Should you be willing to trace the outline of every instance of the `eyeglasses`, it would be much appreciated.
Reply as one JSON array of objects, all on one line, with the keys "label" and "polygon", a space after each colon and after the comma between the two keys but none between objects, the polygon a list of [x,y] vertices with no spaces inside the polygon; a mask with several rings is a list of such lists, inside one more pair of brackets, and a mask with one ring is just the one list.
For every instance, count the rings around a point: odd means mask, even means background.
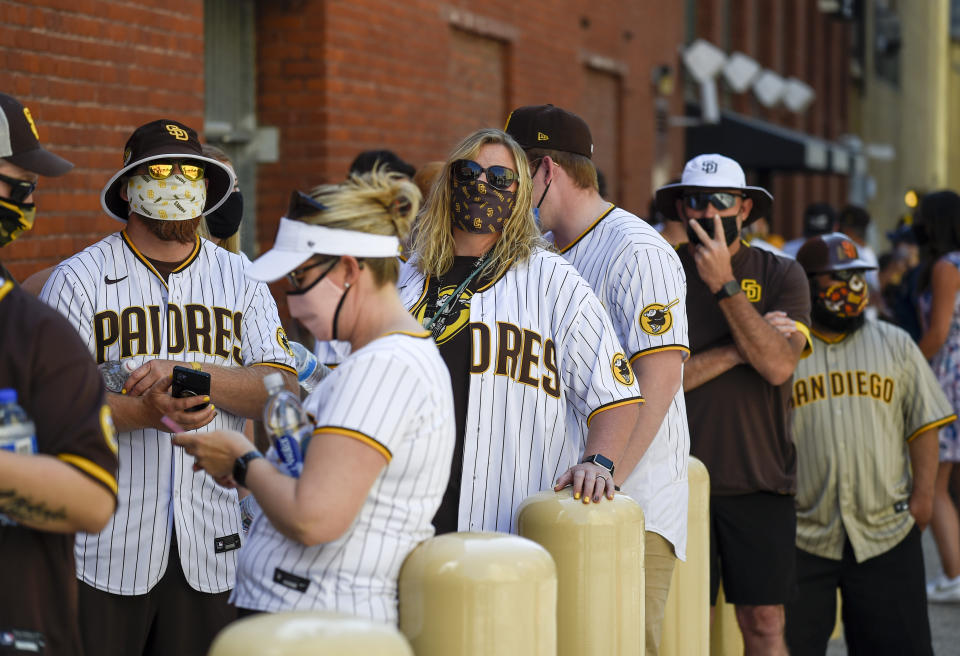
[{"label": "eyeglasses", "polygon": [[865,270],[855,269],[846,269],[831,272],[830,275],[834,278],[844,282],[848,282],[856,276],[863,276]]},{"label": "eyeglasses", "polygon": [[176,160],[172,161],[154,161],[147,165],[149,174],[153,179],[160,180],[164,180],[170,177],[173,173],[175,165],[179,165],[181,174],[187,179],[191,181],[196,181],[202,179],[204,175],[204,166],[193,162]]},{"label": "eyeglasses", "polygon": [[307,216],[311,216],[329,209],[326,205],[299,191],[292,192],[290,201],[286,215],[286,219],[297,220]]},{"label": "eyeglasses", "polygon": [[295,290],[302,290],[306,289],[302,285],[303,276],[307,271],[327,264],[331,264],[330,268],[321,275],[318,279],[311,283],[310,287],[322,280],[336,265],[340,258],[339,256],[332,258],[324,258],[316,262],[295,269],[287,274],[287,279]]},{"label": "eyeglasses", "polygon": [[472,160],[461,159],[452,163],[451,171],[455,179],[459,182],[470,182],[478,180],[481,174],[486,173],[488,183],[495,188],[503,191],[508,189],[517,179],[517,173],[508,167],[496,165],[484,168]]},{"label": "eyeglasses", "polygon": [[683,194],[683,202],[689,208],[698,211],[706,210],[708,205],[712,205],[718,210],[726,210],[734,207],[737,198],[745,198],[746,195],[729,192],[689,192]]},{"label": "eyeglasses", "polygon": [[11,177],[0,174],[0,180],[10,186],[10,199],[16,203],[23,203],[36,190],[38,182],[34,181],[29,181]]}]

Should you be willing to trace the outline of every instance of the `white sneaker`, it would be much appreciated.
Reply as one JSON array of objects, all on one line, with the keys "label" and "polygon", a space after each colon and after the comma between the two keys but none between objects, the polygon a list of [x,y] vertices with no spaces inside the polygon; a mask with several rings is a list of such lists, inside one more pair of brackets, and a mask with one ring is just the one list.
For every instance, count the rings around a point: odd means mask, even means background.
[{"label": "white sneaker", "polygon": [[928,583],[927,589],[928,595],[928,601],[936,603],[955,603],[960,602],[960,576],[949,580],[944,576],[939,579]]}]

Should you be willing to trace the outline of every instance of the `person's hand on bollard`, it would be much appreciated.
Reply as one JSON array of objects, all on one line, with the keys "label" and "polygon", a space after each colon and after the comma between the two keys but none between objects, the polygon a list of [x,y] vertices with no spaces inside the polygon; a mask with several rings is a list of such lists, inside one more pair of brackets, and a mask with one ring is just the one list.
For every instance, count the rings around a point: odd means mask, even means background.
[{"label": "person's hand on bollard", "polygon": [[585,462],[573,466],[558,478],[554,490],[559,491],[568,486],[572,486],[574,499],[582,499],[584,503],[599,502],[605,493],[609,500],[614,499],[615,485],[612,475],[606,468],[591,462]]}]

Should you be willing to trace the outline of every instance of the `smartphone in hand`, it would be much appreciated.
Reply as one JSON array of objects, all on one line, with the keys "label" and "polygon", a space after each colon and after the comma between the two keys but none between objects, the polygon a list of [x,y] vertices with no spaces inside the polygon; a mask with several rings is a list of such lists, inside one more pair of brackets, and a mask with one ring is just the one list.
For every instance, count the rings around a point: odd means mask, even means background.
[{"label": "smartphone in hand", "polygon": [[[210,392],[210,384],[211,378],[209,373],[180,366],[175,366],[173,370],[173,380],[171,390],[172,397],[181,398],[193,396],[208,396]],[[188,409],[187,412],[195,412],[207,408],[210,403],[205,403]]]}]

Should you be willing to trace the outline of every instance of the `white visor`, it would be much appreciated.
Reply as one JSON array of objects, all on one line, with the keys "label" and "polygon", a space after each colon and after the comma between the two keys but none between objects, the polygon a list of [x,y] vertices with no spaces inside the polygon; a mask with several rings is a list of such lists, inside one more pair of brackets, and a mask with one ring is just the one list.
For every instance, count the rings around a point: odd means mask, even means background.
[{"label": "white visor", "polygon": [[282,217],[274,246],[248,266],[244,273],[248,278],[272,283],[292,271],[316,254],[335,255],[348,255],[360,258],[373,258],[396,257],[400,254],[400,243],[397,237],[342,229],[333,229]]}]

